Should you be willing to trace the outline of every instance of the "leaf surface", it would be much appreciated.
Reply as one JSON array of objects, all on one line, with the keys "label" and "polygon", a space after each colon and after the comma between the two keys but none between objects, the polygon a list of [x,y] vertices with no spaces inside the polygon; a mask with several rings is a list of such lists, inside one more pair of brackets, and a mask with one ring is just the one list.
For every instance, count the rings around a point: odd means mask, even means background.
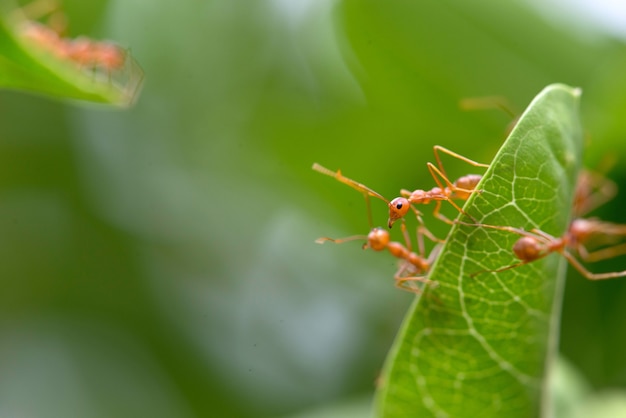
[{"label": "leaf surface", "polygon": [[[511,249],[519,235],[509,232],[464,225],[454,225],[429,278],[438,282],[438,287],[430,287],[412,306],[389,355],[377,397],[377,408],[381,416],[460,417],[487,416],[526,417],[539,416],[549,407],[545,393],[547,370],[557,347],[558,324],[566,263],[557,253],[533,263],[498,273],[483,273],[470,278],[471,273],[500,268],[517,263]],[[533,100],[495,157],[477,188],[483,192],[472,194],[464,209],[482,224],[510,226],[526,229],[538,228],[555,236],[562,236],[569,222],[574,187],[581,160],[582,136],[578,113],[580,90],[556,84],[547,87]]]}]

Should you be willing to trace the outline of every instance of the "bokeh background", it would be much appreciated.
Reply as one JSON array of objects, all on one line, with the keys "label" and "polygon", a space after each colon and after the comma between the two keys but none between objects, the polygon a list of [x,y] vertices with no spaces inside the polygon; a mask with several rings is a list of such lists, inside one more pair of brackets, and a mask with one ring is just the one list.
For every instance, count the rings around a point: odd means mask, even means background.
[{"label": "bokeh background", "polygon": [[[468,98],[491,96],[505,97],[511,110],[518,114],[545,85],[558,81],[583,88],[581,117],[587,134],[586,165],[603,170],[626,190],[626,29],[626,12],[573,1],[386,1],[316,0],[210,1],[64,0],[70,34],[112,39],[130,48],[146,73],[144,90],[135,107],[126,111],[56,101],[15,92],[0,92],[0,417],[255,417],[288,416],[326,407],[320,416],[359,414],[367,410],[379,370],[413,295],[394,289],[392,279],[397,264],[389,255],[362,251],[358,243],[315,245],[315,237],[366,234],[369,228],[362,195],[310,169],[313,161],[337,169],[391,198],[401,189],[434,187],[425,166],[436,143],[478,161],[489,162],[505,137],[513,117],[497,109],[463,110],[459,103]],[[626,387],[626,280],[591,283],[572,273],[566,285],[560,351],[596,390]],[[626,223],[626,192],[596,213],[607,220]],[[446,158],[446,170],[454,178],[477,170],[461,162]],[[625,258],[594,266],[595,270],[624,270]],[[373,201],[375,223],[385,224],[385,204]],[[445,236],[447,225],[426,218],[436,235]]]}]

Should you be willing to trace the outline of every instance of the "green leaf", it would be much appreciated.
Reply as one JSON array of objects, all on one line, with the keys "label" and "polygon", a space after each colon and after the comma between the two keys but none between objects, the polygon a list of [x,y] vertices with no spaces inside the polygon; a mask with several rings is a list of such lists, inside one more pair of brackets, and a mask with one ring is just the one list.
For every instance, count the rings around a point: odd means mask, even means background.
[{"label": "green leaf", "polygon": [[126,107],[135,102],[143,81],[143,72],[129,52],[125,52],[125,63],[123,68],[115,70],[108,74],[103,71],[96,71],[92,68],[81,67],[70,60],[57,57],[35,42],[26,38],[22,32],[26,21],[12,13],[4,11],[0,17],[0,88],[32,92],[62,99],[70,99]]},{"label": "green leaf", "polygon": [[[566,263],[557,253],[533,263],[498,273],[482,273],[470,278],[471,273],[501,268],[516,263],[511,249],[519,234],[465,225],[454,225],[429,277],[440,285],[428,288],[410,310],[388,358],[376,403],[380,415],[387,417],[421,416],[454,417],[488,416],[525,417],[539,416],[549,408],[546,386],[547,366],[552,362],[557,346],[558,324]],[[574,186],[581,160],[582,136],[578,113],[580,90],[561,85],[551,85],[544,89],[531,103],[494,159],[478,187],[483,192],[474,194],[464,207],[479,223],[531,229],[538,228],[555,236],[561,236],[568,226]]]}]

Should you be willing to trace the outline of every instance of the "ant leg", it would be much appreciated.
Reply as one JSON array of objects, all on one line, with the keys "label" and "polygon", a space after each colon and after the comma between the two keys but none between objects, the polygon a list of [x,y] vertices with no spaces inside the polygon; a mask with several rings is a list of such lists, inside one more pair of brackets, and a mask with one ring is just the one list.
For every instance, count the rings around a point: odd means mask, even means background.
[{"label": "ant leg", "polygon": [[418,233],[425,236],[432,241],[436,243],[444,243],[446,239],[442,239],[438,238],[423,225],[418,226]]},{"label": "ant leg", "polygon": [[411,292],[417,294],[422,294],[423,290],[415,284],[418,282],[426,284],[434,285],[437,283],[424,278],[424,277],[420,276],[408,276],[406,277],[400,277],[396,278],[395,286],[400,289]]},{"label": "ant leg", "polygon": [[508,226],[501,226],[485,224],[478,223],[474,223],[474,224],[461,221],[454,221],[454,223],[467,226],[480,227],[484,228],[497,230],[514,233],[524,236],[545,241],[543,242],[554,240],[554,237],[544,232],[537,229],[533,229],[529,231],[519,228]]},{"label": "ant leg", "polygon": [[514,119],[516,115],[511,109],[512,107],[506,97],[500,96],[485,96],[483,97],[472,97],[464,98],[459,101],[459,105],[461,109],[466,111],[473,110],[483,110],[496,108],[508,114]]},{"label": "ant leg", "polygon": [[389,202],[383,196],[371,189],[361,183],[355,181],[342,175],[340,169],[335,172],[324,167],[317,163],[313,163],[312,169],[321,173],[329,176],[334,178],[338,181],[343,183],[366,195],[372,196],[384,201],[387,203]]},{"label": "ant leg", "polygon": [[366,240],[367,242],[368,236],[364,235],[354,235],[356,236],[352,236],[343,238],[335,239],[327,237],[321,237],[315,240],[315,243],[320,244],[322,244],[328,241],[332,242],[336,244],[340,244],[346,242],[357,240]]},{"label": "ant leg", "polygon": [[[422,217],[421,218],[422,214],[418,209],[416,209],[414,205],[410,205],[411,210],[413,211],[419,223],[423,225],[424,223]],[[406,189],[401,189],[400,193],[402,198],[403,197],[407,199],[412,195],[412,192]]]},{"label": "ant leg", "polygon": [[436,285],[436,282],[430,280],[422,276],[406,276],[402,275],[407,271],[406,263],[398,269],[400,270],[394,275],[395,285],[397,288],[414,293],[419,295],[423,293],[422,289],[416,285],[416,281],[427,285]]},{"label": "ant leg", "polygon": [[584,246],[580,245],[577,250],[580,257],[586,262],[595,262],[615,257],[621,255],[626,254],[626,243],[623,243],[612,246],[591,252],[588,252]]},{"label": "ant leg", "polygon": [[480,274],[487,273],[497,273],[511,269],[516,268],[529,263],[531,261],[522,261],[518,263],[517,263],[501,268],[493,270],[481,270],[477,272],[471,273],[469,276],[473,278]]},{"label": "ant leg", "polygon": [[[403,217],[401,224],[401,229],[402,233],[405,243],[405,245],[409,252],[412,252],[412,245],[408,232],[404,218]],[[420,247],[420,244],[418,239],[418,247]],[[423,247],[423,242],[422,245]]]},{"label": "ant leg", "polygon": [[425,259],[426,249],[425,251],[424,237],[425,237],[437,244],[433,249],[427,261],[428,266],[432,263],[437,256],[433,254],[438,254],[440,245],[444,243],[446,240],[439,239],[422,224],[416,228],[416,238],[418,245],[419,256]]},{"label": "ant leg", "polygon": [[60,7],[57,1],[51,0],[35,0],[23,5],[20,9],[25,16],[30,19],[39,19],[47,15],[49,15],[59,11]]},{"label": "ant leg", "polygon": [[[453,225],[455,221],[452,221],[442,214],[440,213],[441,205],[441,200],[437,200],[435,203],[435,207],[433,211],[433,216],[434,216],[439,219],[448,224]],[[450,199],[449,202],[458,208],[458,205],[454,204]],[[462,209],[459,208],[462,213]]]},{"label": "ant leg", "polygon": [[[420,223],[416,230],[416,237],[418,249],[418,254],[423,258],[425,254],[424,236],[436,243],[441,243],[446,242],[438,238],[427,229],[422,220],[420,216],[417,217]],[[405,243],[406,248],[412,253],[412,244],[404,218],[402,218],[401,229]],[[419,213],[417,210],[415,214]]]},{"label": "ant leg", "polygon": [[440,151],[460,160],[465,162],[473,166],[486,168],[490,168],[488,164],[479,163],[463,156],[436,144],[433,148],[433,151],[438,165],[442,173],[445,173],[438,151]]},{"label": "ant leg", "polygon": [[[470,194],[476,192],[476,190],[469,190],[461,189],[453,185],[444,173],[438,169],[431,163],[426,163],[431,175],[443,193],[442,193],[446,200],[451,204],[461,213],[469,217],[472,221],[477,222],[472,216],[468,214],[461,208],[455,203],[449,197],[445,192],[446,189],[441,182],[437,176],[438,175],[443,179],[447,186],[447,190],[452,191],[458,190]],[[443,215],[439,214],[441,204],[439,199],[433,212],[434,216],[447,223],[452,224],[453,222],[448,219]]]},{"label": "ant leg", "polygon": [[334,178],[338,181],[347,185],[362,193],[365,197],[369,226],[372,227],[373,221],[371,210],[371,206],[369,197],[372,196],[384,201],[388,204],[390,203],[381,195],[364,185],[342,175],[340,169],[334,172],[324,167],[317,163],[313,163],[312,169],[326,175]]},{"label": "ant leg", "polygon": [[545,232],[535,228],[534,228],[529,231],[530,233],[542,238],[547,242],[551,242],[557,239],[553,236]]},{"label": "ant leg", "polygon": [[576,187],[576,192],[574,202],[574,216],[579,217],[591,212],[601,206],[613,199],[617,193],[617,185],[611,180],[599,173],[584,169],[579,175]]},{"label": "ant leg", "polygon": [[626,277],[626,271],[619,272],[597,273],[593,273],[588,270],[575,258],[567,251],[562,251],[561,253],[574,268],[586,278],[590,280],[602,280],[622,277]]},{"label": "ant leg", "polygon": [[[475,224],[470,224],[458,221],[459,225],[460,224],[475,226],[482,226],[482,224],[478,224],[475,218],[465,211],[450,198],[446,198],[442,199],[448,202],[460,213],[466,216],[472,220]],[[444,215],[440,213],[441,205],[442,200],[437,200],[435,202],[435,207],[433,211],[433,216],[450,225],[452,225],[456,222],[449,219]]]},{"label": "ant leg", "polygon": [[431,163],[426,163],[431,175],[437,184],[440,189],[445,190],[443,185],[437,176],[444,180],[447,188],[450,192],[461,192],[467,194],[471,194],[479,191],[472,189],[467,189],[459,187],[452,183],[449,179],[445,174],[445,173],[440,170]]},{"label": "ant leg", "polygon": [[[456,222],[449,219],[444,215],[440,213],[441,204],[442,200],[437,200],[434,211],[433,210],[433,215],[437,218],[448,224],[452,225]],[[458,223],[469,225],[477,225],[475,226],[482,225],[475,222],[478,222],[475,218],[466,212],[451,199],[444,199],[447,201],[461,213],[471,219],[475,224],[469,224],[460,222]]]}]

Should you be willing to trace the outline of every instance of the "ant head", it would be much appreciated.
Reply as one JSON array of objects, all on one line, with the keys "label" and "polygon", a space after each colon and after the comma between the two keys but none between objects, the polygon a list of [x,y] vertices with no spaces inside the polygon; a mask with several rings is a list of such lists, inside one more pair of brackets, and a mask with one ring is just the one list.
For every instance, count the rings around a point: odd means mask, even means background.
[{"label": "ant head", "polygon": [[513,251],[517,258],[525,262],[533,261],[538,259],[542,257],[546,250],[545,244],[532,237],[524,236],[517,240],[513,247]]},{"label": "ant head", "polygon": [[377,227],[372,229],[368,235],[367,242],[364,246],[364,248],[370,248],[376,251],[381,251],[386,248],[390,240],[390,236],[389,232],[381,228]]},{"label": "ant head", "polygon": [[391,228],[394,222],[404,217],[410,208],[410,202],[405,198],[401,197],[397,197],[391,201],[388,205],[389,209],[388,227]]}]

